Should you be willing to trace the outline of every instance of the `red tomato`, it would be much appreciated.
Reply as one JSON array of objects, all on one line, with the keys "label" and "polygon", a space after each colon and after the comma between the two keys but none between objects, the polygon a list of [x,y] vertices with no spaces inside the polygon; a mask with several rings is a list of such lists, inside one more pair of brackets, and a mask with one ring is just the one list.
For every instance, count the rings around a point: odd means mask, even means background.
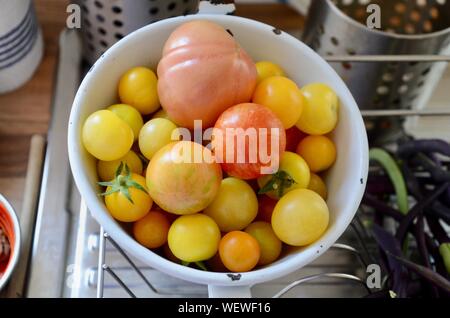
[{"label": "red tomato", "polygon": [[[281,122],[269,108],[253,103],[244,103],[232,107],[225,111],[219,118],[216,123],[212,134],[213,138],[212,143],[217,162],[221,163],[223,170],[231,176],[243,179],[253,179],[265,174],[269,174],[277,171],[280,157],[285,150],[286,142],[286,137],[284,128]],[[272,139],[277,143],[272,145]]]},{"label": "red tomato", "polygon": [[297,147],[301,140],[302,140],[307,136],[309,136],[307,134],[301,131],[296,127],[295,126],[286,130],[286,151],[295,152],[296,152]]},{"label": "red tomato", "polygon": [[266,195],[260,195],[258,199],[258,213],[255,220],[260,221],[271,223],[271,219],[274,208],[278,201],[269,197]]},{"label": "red tomato", "polygon": [[161,104],[167,114],[175,123],[187,128],[194,128],[193,121],[197,119],[202,120],[203,127],[211,127],[222,112],[228,108],[236,104],[250,101],[256,85],[257,77],[256,66],[249,56],[223,27],[208,21],[194,21],[185,23],[172,32],[163,49],[163,56],[158,65],[158,92]]}]

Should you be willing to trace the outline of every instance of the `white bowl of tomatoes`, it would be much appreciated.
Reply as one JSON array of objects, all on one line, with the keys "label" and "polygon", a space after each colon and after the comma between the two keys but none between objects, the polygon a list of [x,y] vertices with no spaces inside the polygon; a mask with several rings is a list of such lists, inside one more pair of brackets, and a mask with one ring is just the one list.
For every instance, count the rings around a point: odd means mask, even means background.
[{"label": "white bowl of tomatoes", "polygon": [[139,29],[114,45],[95,63],[84,79],[76,95],[69,122],[69,157],[75,181],[93,216],[125,251],[152,267],[179,278],[209,286],[210,296],[249,296],[250,286],[284,276],[308,264],[325,252],[344,232],[357,210],[365,188],[368,166],[368,146],[366,132],[360,112],[351,94],[341,79],[325,61],[302,42],[283,32],[268,25],[241,17],[214,15],[193,15],[164,20]]}]

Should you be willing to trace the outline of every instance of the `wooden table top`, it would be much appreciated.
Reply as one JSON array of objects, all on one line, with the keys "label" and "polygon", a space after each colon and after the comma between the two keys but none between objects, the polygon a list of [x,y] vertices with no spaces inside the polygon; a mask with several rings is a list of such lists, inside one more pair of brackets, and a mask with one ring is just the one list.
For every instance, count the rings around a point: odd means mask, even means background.
[{"label": "wooden table top", "polygon": [[[37,14],[43,33],[45,49],[42,62],[31,80],[18,90],[4,95],[0,95],[0,193],[4,194],[17,210],[20,211],[25,180],[31,135],[36,134],[46,135],[51,115],[51,105],[55,73],[57,64],[59,34],[65,26],[65,21],[67,17],[66,8],[69,0],[34,0]],[[301,29],[303,22],[303,18],[297,12],[283,4],[238,4],[236,15],[247,17],[267,23],[286,31]]]}]

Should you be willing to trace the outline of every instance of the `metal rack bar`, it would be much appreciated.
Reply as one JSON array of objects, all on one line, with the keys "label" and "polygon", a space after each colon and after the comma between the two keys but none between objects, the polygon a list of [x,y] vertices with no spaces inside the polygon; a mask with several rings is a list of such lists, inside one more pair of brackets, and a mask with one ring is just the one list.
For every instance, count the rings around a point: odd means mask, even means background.
[{"label": "metal rack bar", "polygon": [[130,258],[118,244],[106,233],[103,234],[103,235],[105,239],[106,239],[113,245],[132,267],[145,283],[154,293],[158,293],[158,291],[147,279],[143,274],[142,272]]},{"label": "metal rack bar", "polygon": [[104,269],[103,267],[105,263],[105,248],[106,240],[103,227],[100,227],[99,244],[99,255],[97,273],[97,298],[103,298],[104,284]]},{"label": "metal rack bar", "polygon": [[391,62],[450,62],[450,56],[446,55],[332,55],[322,57],[328,62]]},{"label": "metal rack bar", "polygon": [[356,282],[361,284],[362,285],[370,292],[370,291],[363,280],[356,276],[348,274],[342,273],[322,273],[324,274],[319,274],[315,275],[307,276],[293,282],[288,285],[279,292],[272,297],[275,298],[279,298],[295,287],[307,282],[321,278],[327,277],[330,278],[334,278],[343,279]]},{"label": "metal rack bar", "polygon": [[412,116],[422,116],[426,117],[441,116],[450,116],[450,110],[418,110],[410,109],[412,110],[404,109],[395,109],[391,110],[361,110],[362,117],[385,117],[400,116],[398,117],[405,116],[405,117]]}]

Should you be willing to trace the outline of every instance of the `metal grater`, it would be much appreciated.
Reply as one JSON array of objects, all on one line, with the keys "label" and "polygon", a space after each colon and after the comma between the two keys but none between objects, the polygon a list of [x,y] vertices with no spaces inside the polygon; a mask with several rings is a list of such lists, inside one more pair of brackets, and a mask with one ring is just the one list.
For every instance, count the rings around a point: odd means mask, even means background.
[{"label": "metal grater", "polygon": [[107,49],[126,35],[150,23],[158,21],[165,18],[196,13],[198,9],[199,0],[72,0],[81,7],[82,22],[80,31],[81,30],[83,45],[83,56],[89,63],[93,64]]}]

